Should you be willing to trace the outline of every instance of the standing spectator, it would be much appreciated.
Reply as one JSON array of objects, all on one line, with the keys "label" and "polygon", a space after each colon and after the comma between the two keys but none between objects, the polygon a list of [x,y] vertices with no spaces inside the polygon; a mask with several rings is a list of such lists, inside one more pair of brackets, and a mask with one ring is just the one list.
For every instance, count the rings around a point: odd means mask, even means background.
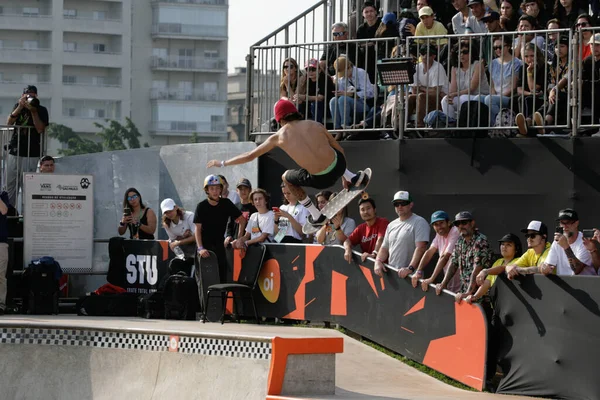
[{"label": "standing spectator", "polygon": [[451,55],[451,74],[449,92],[441,101],[441,106],[444,113],[451,118],[457,119],[457,112],[463,103],[471,100],[475,100],[481,95],[489,95],[489,85],[483,64],[478,61],[475,52],[471,50],[468,42],[463,41],[456,44],[453,48]]},{"label": "standing spectator", "polygon": [[334,63],[340,56],[345,56],[355,65],[361,68],[364,66],[364,57],[361,48],[357,47],[355,42],[345,42],[349,39],[348,32],[348,25],[343,22],[338,22],[332,25],[332,41],[340,43],[328,44],[320,59],[320,64],[323,71],[326,71],[331,76],[335,75]]},{"label": "standing spectator", "polygon": [[7,278],[6,276],[9,259],[8,232],[7,215],[10,204],[8,198],[8,194],[5,190],[0,193],[0,315],[4,315],[6,306],[7,286]]},{"label": "standing spectator", "polygon": [[238,232],[245,232],[245,226],[251,215],[257,211],[250,198],[250,193],[252,190],[252,186],[250,182],[247,178],[242,178],[237,184],[236,188],[240,201],[236,206],[242,211],[243,221],[241,228],[235,220],[229,220],[226,230],[226,237],[223,245],[226,247],[237,237]]},{"label": "standing spectator", "polygon": [[414,204],[408,191],[399,191],[394,195],[393,202],[398,218],[393,221],[388,225],[382,245],[377,255],[374,270],[377,275],[381,276],[386,269],[383,263],[387,258],[389,264],[397,268],[399,277],[403,279],[407,277],[410,273],[414,273],[420,262],[429,241],[429,233],[430,228],[425,219],[413,213],[412,211]]},{"label": "standing spectator", "polygon": [[[223,188],[223,184],[217,175],[208,175],[204,181],[204,190],[207,197],[206,199],[198,203],[194,214],[195,234],[198,255],[203,258],[208,258],[210,255],[209,251],[215,252],[219,268],[219,274],[221,283],[227,282],[227,262],[225,254],[225,249],[223,240],[225,233],[227,223],[230,218],[239,224],[243,223],[244,219],[240,210],[227,198],[221,197]],[[242,236],[240,231],[237,236]],[[197,277],[199,280],[200,273]]]},{"label": "standing spectator", "polygon": [[334,97],[335,86],[331,77],[322,70],[319,70],[319,64],[317,60],[313,58],[308,61],[306,65],[306,74],[301,76],[297,94],[291,100],[300,105],[299,109],[300,113],[305,115],[309,119],[317,121],[315,122],[323,123],[326,113],[326,106],[330,100]]},{"label": "standing spectator", "polygon": [[344,125],[352,125],[353,117],[357,119],[357,115],[368,113],[370,99],[374,99],[375,89],[364,69],[355,67],[346,57],[340,57],[335,61],[334,65],[336,72],[336,88],[335,97],[330,100],[329,104],[330,110],[334,120],[334,129],[339,129]]},{"label": "standing spectator", "polygon": [[39,164],[39,172],[42,173],[54,173],[55,169],[55,161],[53,157],[49,155],[45,155],[40,159]]},{"label": "standing spectator", "polygon": [[7,125],[16,125],[8,146],[9,153],[7,157],[5,170],[7,175],[6,186],[10,203],[16,206],[17,192],[22,185],[22,173],[35,171],[36,163],[42,152],[42,137],[49,123],[48,110],[39,103],[37,86],[29,85],[24,88],[21,96],[7,119]]},{"label": "standing spectator", "polygon": [[452,18],[451,22],[452,24],[453,33],[456,35],[463,35],[467,33],[466,26],[468,19],[472,14],[470,9],[467,5],[467,0],[452,0],[452,4],[457,12]]},{"label": "standing spectator", "polygon": [[435,46],[422,45],[419,50],[423,61],[417,65],[413,80],[413,85],[411,89],[411,93],[408,97],[408,116],[412,115],[416,111],[416,127],[420,128],[425,126],[423,120],[426,114],[434,110],[439,110],[441,100],[448,91],[448,79],[445,71],[442,65],[435,60],[437,54]]},{"label": "standing spectator", "polygon": [[257,211],[251,215],[245,230],[245,234],[234,241],[231,245],[235,248],[245,248],[249,245],[266,242],[272,242],[275,229],[274,218],[274,212],[268,209],[270,197],[264,189],[257,188],[249,195]]},{"label": "standing spectator", "polygon": [[[520,239],[515,235],[511,233],[505,235],[499,240],[500,246],[500,253],[502,257],[495,261],[491,268],[482,270],[477,276],[477,284],[481,286],[476,293],[466,298],[467,304],[477,300],[487,293],[489,288],[493,285],[497,276],[505,271],[507,265],[508,265],[515,259],[522,255],[522,245]],[[487,287],[483,284],[487,282],[488,283]]]},{"label": "standing spectator", "polygon": [[307,208],[302,205],[292,191],[284,184],[281,184],[284,200],[284,204],[279,207],[279,210],[275,210],[275,224],[277,224],[276,231],[275,241],[281,243],[302,243],[302,228],[310,214]]},{"label": "standing spectator", "polygon": [[548,20],[549,19],[545,9],[545,3],[541,0],[524,0],[521,5],[521,9],[524,15],[528,15],[536,19],[537,26],[545,26]]},{"label": "standing spectator", "polygon": [[236,205],[240,203],[240,198],[236,191],[230,191],[229,188],[229,184],[227,180],[224,175],[218,175],[221,180],[223,183],[223,189],[222,196],[227,198],[229,199]]},{"label": "standing spectator", "polygon": [[154,240],[154,232],[156,231],[157,219],[155,212],[144,204],[141,195],[137,189],[133,188],[129,188],[125,192],[123,203],[124,214],[120,221],[118,229],[119,235],[123,235],[129,228],[130,234],[130,239],[137,239]]},{"label": "standing spectator", "polygon": [[545,261],[550,249],[550,245],[547,241],[548,230],[545,224],[540,221],[533,220],[528,224],[527,228],[521,230],[522,233],[525,233],[528,249],[522,256],[510,263],[506,267],[505,272],[510,280],[519,275],[533,274],[541,272],[540,268]]},{"label": "standing spectator", "polygon": [[569,28],[573,28],[578,16],[587,12],[584,9],[580,8],[580,3],[583,4],[583,3],[576,0],[555,0],[554,10],[553,13],[553,17],[559,19],[561,27]]},{"label": "standing spectator", "polygon": [[501,108],[507,107],[516,91],[518,83],[518,79],[522,66],[522,61],[513,56],[511,46],[512,40],[507,34],[500,39],[495,39],[493,48],[494,52],[498,57],[493,59],[490,66],[490,78],[491,80],[490,95],[486,96],[484,100],[485,104],[490,108],[490,122],[493,124]]},{"label": "standing spectator", "polygon": [[[362,9],[362,14],[365,21],[357,30],[357,39],[373,39],[380,25],[381,20],[377,15],[378,11],[374,3],[370,2],[365,2]],[[376,82],[376,65],[377,59],[375,53],[376,43],[372,41],[360,43],[364,51],[365,62],[364,63],[365,69],[369,77],[371,82]]]},{"label": "standing spectator", "polygon": [[592,124],[597,124],[600,118],[600,102],[598,99],[600,92],[600,33],[596,33],[590,40],[590,44],[592,51],[592,55],[584,59],[582,65],[582,87],[586,89],[582,91],[581,104],[583,108],[592,108]]},{"label": "standing spectator", "polygon": [[590,28],[594,27],[592,18],[587,14],[583,14],[578,16],[575,26],[575,32],[580,35],[580,46],[581,60],[585,59],[592,54],[591,46],[589,45],[594,31],[585,28]]},{"label": "standing spectator", "polygon": [[292,99],[297,92],[298,81],[298,77],[300,73],[296,60],[292,58],[288,58],[283,61],[280,83],[280,98]]},{"label": "standing spectator", "polygon": [[510,0],[505,0],[501,2],[500,11],[500,24],[504,30],[508,32],[512,32],[516,31],[518,24],[518,20],[519,16],[515,6],[514,1]]},{"label": "standing spectator", "polygon": [[367,198],[359,200],[359,211],[361,218],[364,222],[357,227],[348,237],[344,244],[345,252],[344,257],[346,261],[351,262],[352,257],[351,252],[353,246],[360,245],[361,253],[361,260],[364,261],[368,257],[376,257],[383,242],[385,234],[389,221],[385,218],[377,217],[375,201],[371,198]]},{"label": "standing spectator", "polygon": [[532,125],[533,114],[539,108],[544,105],[545,92],[547,85],[546,76],[546,71],[547,63],[542,52],[532,43],[528,43],[525,47],[523,53],[524,68],[526,72],[519,74],[517,92],[520,96],[519,102],[522,111],[517,114],[515,119],[520,134],[526,136],[529,130],[528,126]]},{"label": "standing spectator", "polygon": [[[420,8],[419,13],[419,17],[420,21],[416,28],[415,36],[422,36],[447,35],[448,33],[446,28],[439,21],[435,21],[434,17],[434,13],[431,7],[427,7]],[[431,39],[431,41],[436,43],[438,46],[449,43],[447,39]],[[424,40],[419,40],[416,42],[420,43],[431,44],[430,39]]]},{"label": "standing spectator", "polygon": [[456,243],[451,259],[451,263],[441,283],[436,285],[436,294],[440,295],[443,289],[447,288],[455,274],[459,271],[461,284],[460,291],[456,292],[455,298],[457,302],[475,293],[476,287],[476,278],[481,270],[489,268],[491,264],[492,251],[490,247],[486,236],[480,233],[476,227],[476,223],[471,213],[467,211],[461,211],[456,215],[454,224],[459,230],[461,236]]},{"label": "standing spectator", "polygon": [[[395,14],[391,12],[387,12],[384,16],[380,25],[375,34],[375,38],[390,38],[386,41],[377,41],[377,59],[390,58],[393,47],[396,45],[396,40],[399,36],[399,26]],[[371,81],[376,83],[376,78]]]},{"label": "standing spectator", "polygon": [[467,33],[488,33],[486,25],[481,19],[484,17],[486,10],[482,0],[469,0],[468,5],[471,11],[471,16],[467,19],[466,27]]},{"label": "standing spectator", "polygon": [[[546,44],[546,49],[548,56],[548,63],[553,63],[556,58],[556,54],[558,45],[559,32],[554,32],[556,33],[551,33],[547,35],[548,40]],[[549,30],[555,30],[560,28],[559,21],[556,19],[551,19],[547,22],[546,29]]]},{"label": "standing spectator", "polygon": [[522,15],[519,19],[518,31],[520,32],[516,39],[515,39],[513,48],[515,57],[522,58],[522,52],[524,48],[527,43],[533,43],[543,52],[545,52],[545,41],[542,36],[538,36],[530,32],[531,31],[538,29],[536,20],[532,17],[527,15]]},{"label": "standing spectator", "polygon": [[[418,283],[418,279],[423,277],[423,272],[435,254],[439,253],[439,258],[433,271],[430,277],[422,281],[421,285],[422,291],[427,291],[430,284],[433,283],[441,272],[445,274],[449,267],[451,262],[451,257],[460,235],[458,228],[454,226],[450,223],[448,214],[444,211],[439,210],[433,213],[431,217],[431,224],[436,232],[436,236],[432,242],[430,247],[425,253],[415,273],[412,278],[412,285],[416,288]],[[455,274],[449,283],[448,288],[451,292],[455,293],[459,291],[461,286],[459,274]]]},{"label": "standing spectator", "polygon": [[190,277],[193,268],[196,252],[195,232],[194,217],[194,213],[184,210],[176,205],[173,199],[167,198],[161,202],[162,220],[162,225],[169,238],[169,246],[176,255],[169,263],[168,272],[169,270],[169,276],[182,271],[186,273]]},{"label": "standing spectator", "polygon": [[563,232],[555,232],[554,239],[544,265],[540,268],[542,273],[547,274],[554,272],[558,275],[596,275],[596,271],[592,264],[592,258],[590,253],[586,248],[583,241],[583,234],[579,230],[579,220],[578,213],[572,209],[568,208],[560,211],[557,220]]},{"label": "standing spectator", "polygon": [[347,239],[356,227],[356,223],[352,218],[348,217],[348,209],[347,206],[341,210],[318,231],[316,235],[316,242],[323,245],[342,245]]}]

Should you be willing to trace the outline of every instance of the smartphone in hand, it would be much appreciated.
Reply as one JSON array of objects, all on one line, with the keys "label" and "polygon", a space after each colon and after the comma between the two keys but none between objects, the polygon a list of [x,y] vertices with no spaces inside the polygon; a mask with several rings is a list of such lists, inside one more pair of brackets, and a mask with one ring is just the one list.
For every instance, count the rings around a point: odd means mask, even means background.
[{"label": "smartphone in hand", "polygon": [[564,233],[564,229],[560,226],[557,226],[555,230],[555,233],[563,234]]},{"label": "smartphone in hand", "polygon": [[582,231],[584,239],[585,238],[586,238],[590,239],[594,237],[594,229],[583,229]]},{"label": "smartphone in hand", "polygon": [[273,212],[280,212],[280,211],[279,207],[272,207]]}]

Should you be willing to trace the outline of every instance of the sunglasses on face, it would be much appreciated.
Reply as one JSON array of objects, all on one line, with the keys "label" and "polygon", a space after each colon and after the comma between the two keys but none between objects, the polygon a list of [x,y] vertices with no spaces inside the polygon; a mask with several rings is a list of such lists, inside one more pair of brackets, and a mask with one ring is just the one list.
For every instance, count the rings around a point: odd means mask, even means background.
[{"label": "sunglasses on face", "polygon": [[130,201],[137,199],[139,196],[137,194],[133,194],[135,195],[129,196],[128,195],[127,200]]},{"label": "sunglasses on face", "polygon": [[332,36],[335,37],[340,37],[346,34],[346,32],[344,31],[342,32],[332,32]]},{"label": "sunglasses on face", "polygon": [[288,69],[295,68],[295,66],[293,65],[285,65],[284,64],[283,69]]},{"label": "sunglasses on face", "polygon": [[494,46],[493,48],[494,50],[498,50],[502,49],[502,46]]},{"label": "sunglasses on face", "polygon": [[472,221],[470,220],[462,220],[460,221],[456,221],[455,224],[457,226],[467,225]]},{"label": "sunglasses on face", "polygon": [[309,72],[313,72],[317,70],[315,67],[310,67],[307,69]]},{"label": "sunglasses on face", "polygon": [[396,201],[398,202],[394,202],[394,207],[405,206],[409,205],[411,203],[408,201]]},{"label": "sunglasses on face", "polygon": [[590,24],[586,22],[582,22],[584,23],[578,23],[574,26],[579,27],[586,27],[590,26]]},{"label": "sunglasses on face", "polygon": [[538,237],[539,233],[533,233],[529,234],[526,234],[524,235],[526,239],[534,239],[537,235]]},{"label": "sunglasses on face", "polygon": [[469,54],[469,50],[463,50],[459,53],[462,55],[467,55]]}]

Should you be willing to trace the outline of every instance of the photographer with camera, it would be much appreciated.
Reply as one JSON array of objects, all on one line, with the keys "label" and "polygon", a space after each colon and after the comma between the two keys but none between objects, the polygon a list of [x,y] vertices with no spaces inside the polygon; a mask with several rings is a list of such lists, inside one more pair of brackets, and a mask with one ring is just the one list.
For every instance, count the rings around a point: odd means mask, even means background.
[{"label": "photographer with camera", "polygon": [[37,89],[34,85],[29,85],[23,89],[23,94],[15,105],[13,110],[7,120],[7,125],[14,125],[16,126],[7,149],[9,153],[7,160],[7,190],[11,204],[16,204],[16,200],[18,188],[22,185],[22,172],[34,172],[37,166],[37,161],[41,155],[41,137],[49,123],[49,118],[47,109],[40,104],[37,93]]}]

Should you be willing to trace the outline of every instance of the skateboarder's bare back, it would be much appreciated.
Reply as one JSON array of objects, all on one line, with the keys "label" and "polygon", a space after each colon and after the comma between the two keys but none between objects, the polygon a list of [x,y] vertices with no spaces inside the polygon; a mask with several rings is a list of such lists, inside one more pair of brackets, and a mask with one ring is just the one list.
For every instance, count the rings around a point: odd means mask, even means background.
[{"label": "skateboarder's bare back", "polygon": [[275,118],[283,127],[254,150],[223,161],[212,160],[207,163],[207,167],[219,167],[246,163],[270,151],[275,147],[279,147],[287,153],[301,168],[296,170],[288,170],[283,174],[282,179],[286,185],[296,196],[301,204],[307,208],[311,215],[309,219],[310,223],[316,225],[322,225],[326,219],[308,197],[302,187],[310,187],[318,189],[326,189],[334,185],[341,176],[344,180],[346,186],[350,183],[357,186],[365,183],[366,176],[360,171],[355,174],[346,169],[346,162],[343,150],[328,132],[323,125],[313,121],[304,120],[297,110],[294,104],[287,100],[282,99],[278,101],[275,107]]}]

